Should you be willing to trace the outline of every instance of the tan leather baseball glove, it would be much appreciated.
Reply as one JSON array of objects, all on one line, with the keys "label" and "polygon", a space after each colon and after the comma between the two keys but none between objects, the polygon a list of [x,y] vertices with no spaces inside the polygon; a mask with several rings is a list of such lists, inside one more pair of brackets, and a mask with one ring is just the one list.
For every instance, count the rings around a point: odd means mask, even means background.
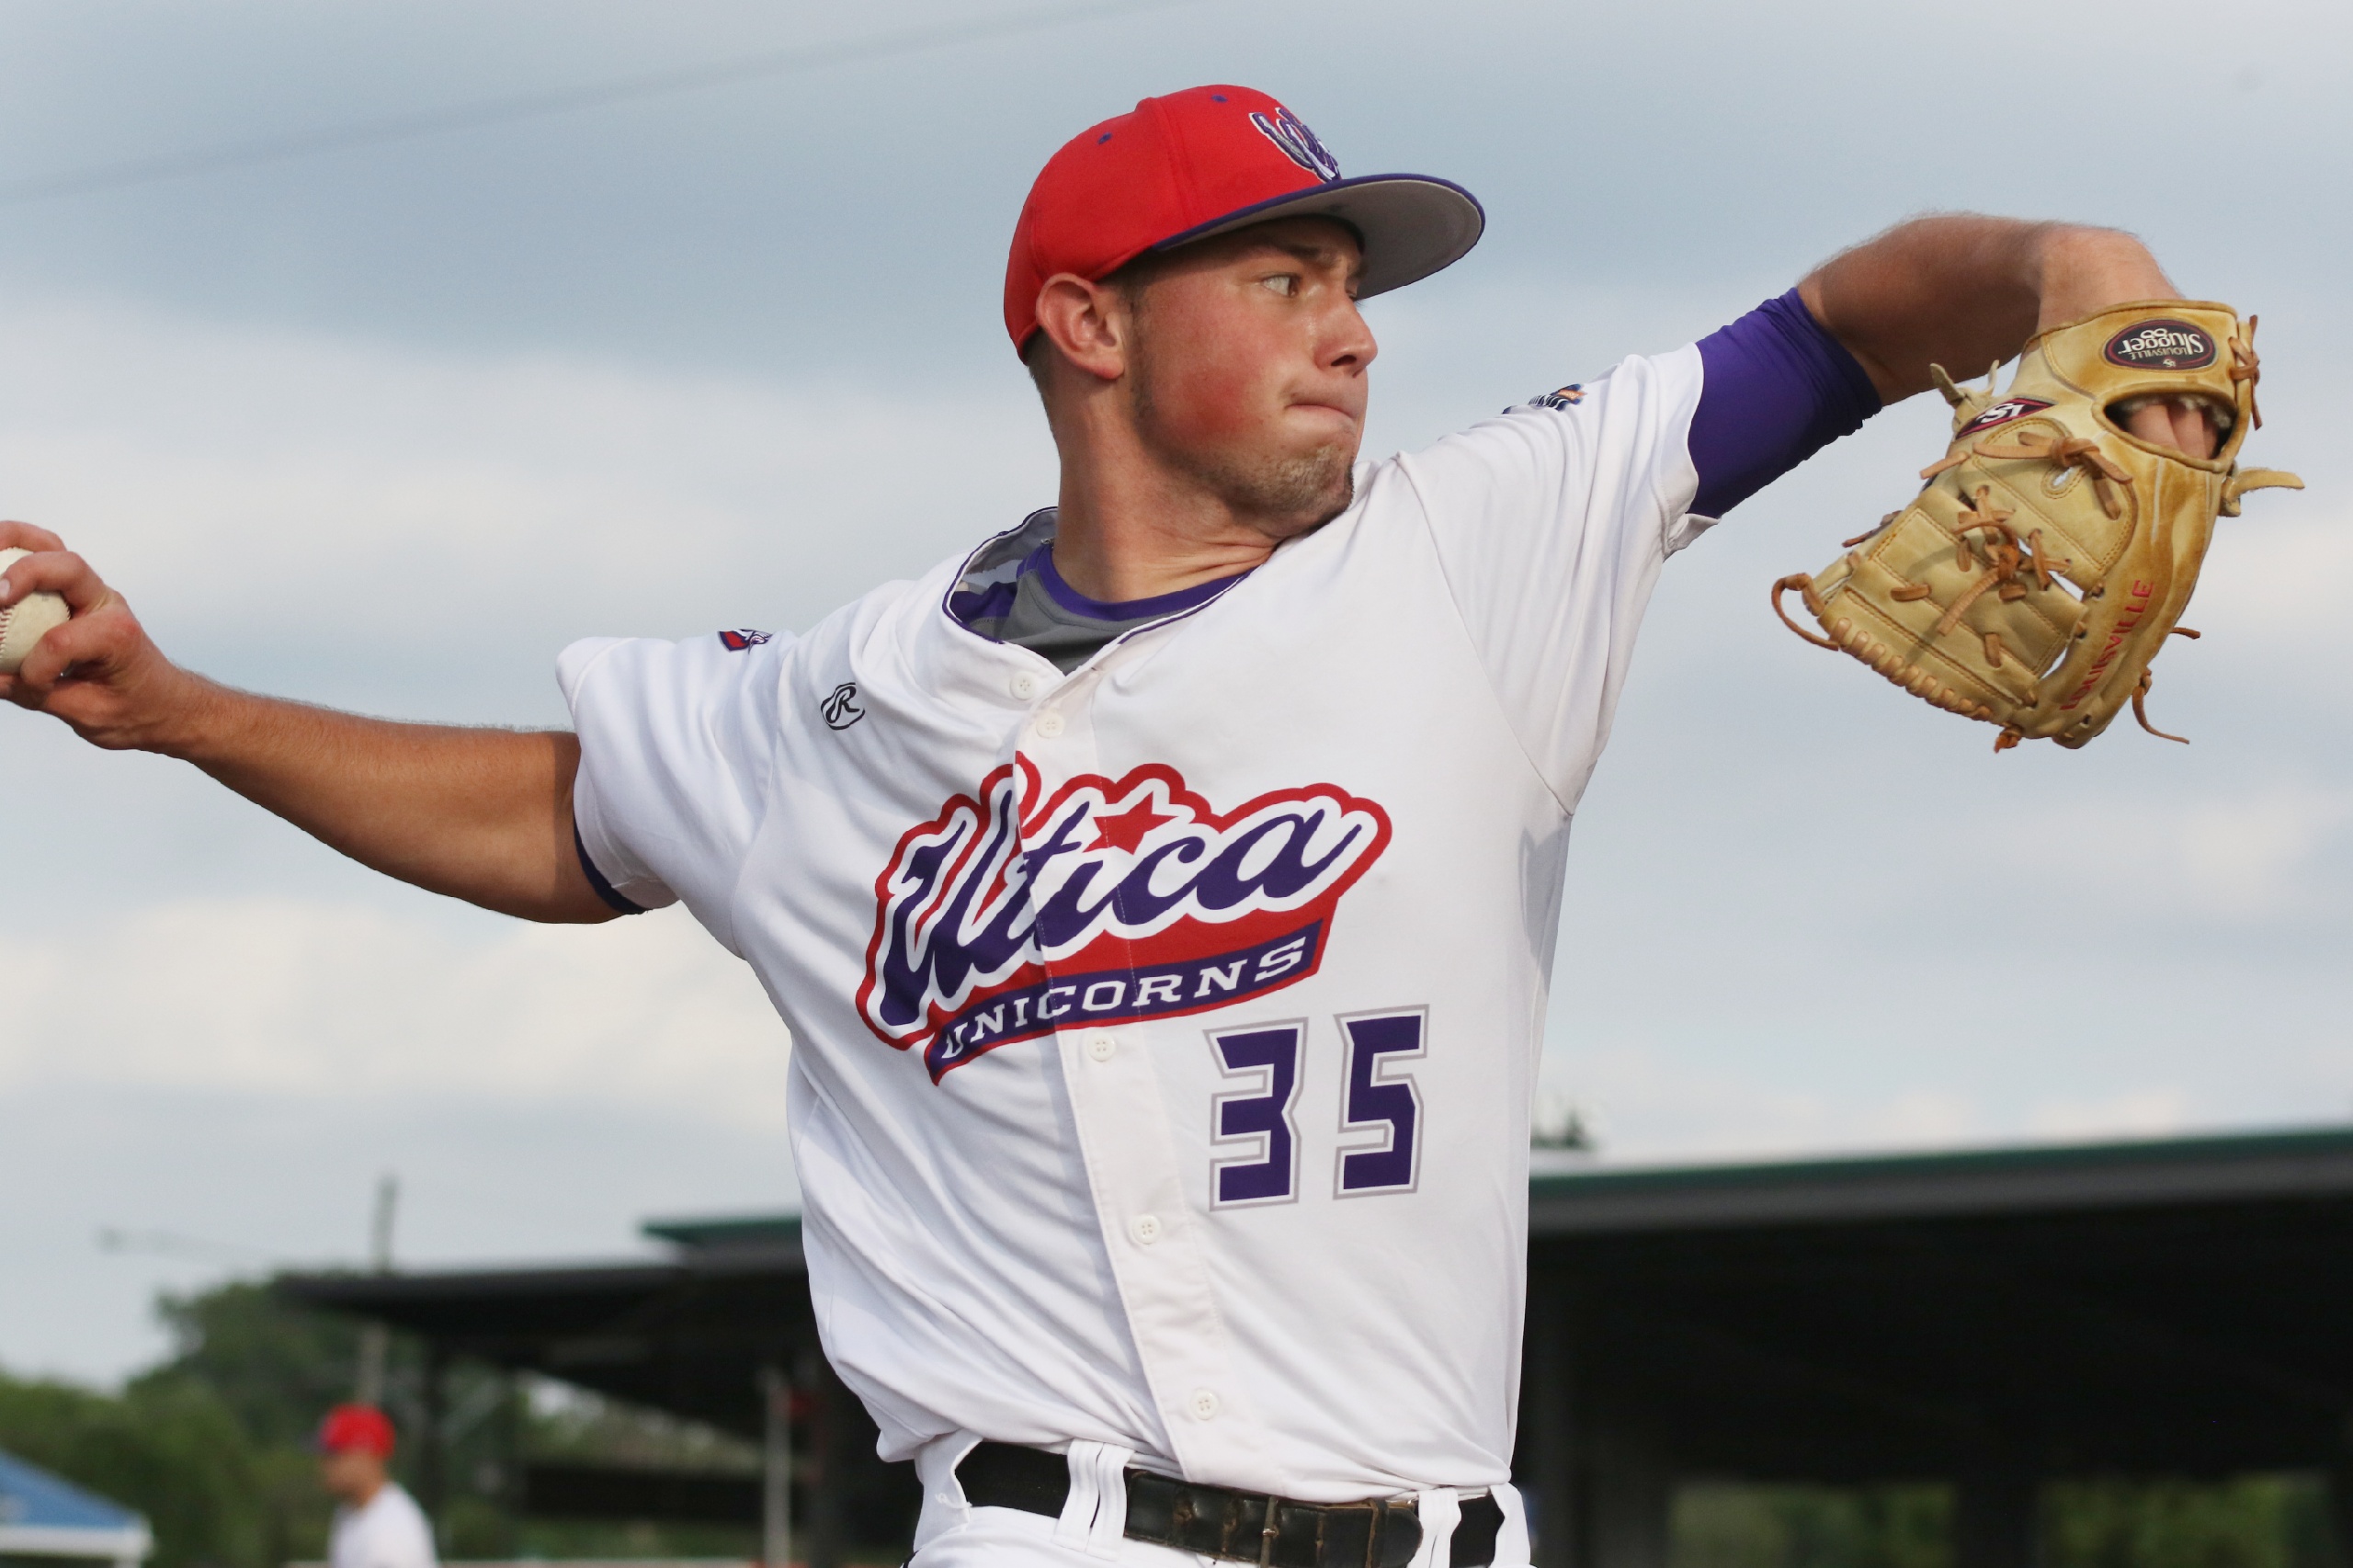
[{"label": "tan leather baseball glove", "polygon": [[[2102,732],[2128,701],[2144,729],[2151,661],[2176,625],[2191,594],[2218,516],[2237,516],[2245,491],[2302,484],[2292,473],[2236,467],[2244,439],[2256,426],[2255,322],[2219,303],[2168,301],[2122,304],[2037,335],[2025,347],[2006,395],[1961,389],[1939,366],[1933,372],[1953,411],[1953,439],[1945,458],[1923,471],[1924,489],[1818,574],[1795,574],[1773,584],[1772,603],[1786,623],[1808,641],[1849,653],[1897,685],[1940,708],[2000,726],[1996,751],[2034,737],[2077,748]],[[2215,458],[2201,460],[2133,437],[2122,426],[2141,399],[2188,397],[2208,404],[2221,437]],[[1782,600],[1794,588],[1820,626],[1820,636],[1791,620]]]}]

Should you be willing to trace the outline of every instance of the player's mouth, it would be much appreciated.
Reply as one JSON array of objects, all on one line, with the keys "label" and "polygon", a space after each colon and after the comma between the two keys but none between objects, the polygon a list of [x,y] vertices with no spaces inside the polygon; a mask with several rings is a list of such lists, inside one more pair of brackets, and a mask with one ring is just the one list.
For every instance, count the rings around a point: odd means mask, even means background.
[{"label": "player's mouth", "polygon": [[1312,418],[1332,418],[1343,422],[1352,428],[1359,424],[1362,416],[1361,410],[1335,403],[1313,399],[1301,399],[1289,403],[1286,413],[1302,414]]}]

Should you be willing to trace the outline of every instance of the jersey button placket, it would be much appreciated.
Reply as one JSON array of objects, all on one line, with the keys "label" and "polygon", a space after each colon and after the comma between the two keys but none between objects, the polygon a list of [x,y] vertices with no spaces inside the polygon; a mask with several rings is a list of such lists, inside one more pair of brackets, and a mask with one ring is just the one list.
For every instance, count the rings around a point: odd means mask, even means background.
[{"label": "jersey button placket", "polygon": [[[1078,773],[1085,771],[1085,759],[1069,756],[1061,742],[1068,724],[1064,715],[1054,707],[1030,710],[1016,742],[1016,756],[1025,756],[1035,770],[1041,794],[1050,795]],[[1029,702],[1047,692],[1054,685],[1051,678],[1040,671],[1022,669],[1008,676],[1006,688],[1017,700]],[[1056,962],[1040,960],[1039,967],[1045,981],[1050,983],[1058,978]],[[1025,826],[1022,842],[1024,850],[1038,848],[1031,826]],[[1056,1024],[1058,1030],[1079,1021],[1075,1016],[1064,1016]],[[1039,1017],[1044,1020],[1049,1015],[1041,997]],[[1066,1015],[1074,1015],[1066,998],[1062,1011]]]},{"label": "jersey button placket", "polygon": [[1119,1028],[1089,1024],[1060,1034],[1063,1069],[1095,1208],[1126,1321],[1179,1464],[1232,1471],[1248,1466],[1263,1437],[1249,1415],[1247,1395],[1225,1392],[1239,1387],[1205,1247],[1207,1237],[1189,1203],[1148,1024]]},{"label": "jersey button placket", "polygon": [[[1156,1073],[1142,1026],[1131,1033],[1087,1024],[1075,1015],[1056,1020],[1083,1149],[1091,1168],[1090,1185],[1135,1343],[1166,1415],[1194,1437],[1176,1439],[1179,1461],[1233,1469],[1239,1456],[1255,1452],[1257,1428],[1246,1417],[1246,1400],[1231,1410],[1218,1390],[1232,1376],[1231,1349],[1219,1321],[1199,1226],[1191,1223]],[[1058,683],[1041,681],[1039,693],[1051,703],[1030,713],[1021,727],[1022,751],[1035,767],[1041,800],[1087,773],[1113,776],[1095,746],[1092,705],[1099,695],[1103,670],[1088,667]],[[1040,964],[1049,980],[1058,979],[1058,962]]]}]

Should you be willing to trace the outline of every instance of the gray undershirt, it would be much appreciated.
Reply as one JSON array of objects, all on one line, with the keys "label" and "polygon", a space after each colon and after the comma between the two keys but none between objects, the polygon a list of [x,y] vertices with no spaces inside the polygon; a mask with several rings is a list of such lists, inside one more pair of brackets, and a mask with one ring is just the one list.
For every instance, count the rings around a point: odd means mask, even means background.
[{"label": "gray undershirt", "polygon": [[1100,619],[1075,612],[1057,602],[1041,577],[1032,572],[1018,579],[1013,606],[996,625],[995,633],[999,641],[1030,649],[1050,660],[1062,673],[1070,673],[1109,642],[1130,631],[1167,618],[1165,611],[1125,619]]},{"label": "gray undershirt", "polygon": [[1023,563],[1054,537],[1055,509],[1046,507],[1026,518],[1022,528],[999,540],[969,564],[957,592],[983,597],[1012,584],[1010,607],[996,615],[959,612],[967,624],[979,634],[1035,651],[1067,675],[1110,642],[1127,632],[1167,619],[1177,609],[1165,599],[1155,600],[1145,613],[1115,618],[1097,617],[1062,603],[1039,571],[1022,572]]}]

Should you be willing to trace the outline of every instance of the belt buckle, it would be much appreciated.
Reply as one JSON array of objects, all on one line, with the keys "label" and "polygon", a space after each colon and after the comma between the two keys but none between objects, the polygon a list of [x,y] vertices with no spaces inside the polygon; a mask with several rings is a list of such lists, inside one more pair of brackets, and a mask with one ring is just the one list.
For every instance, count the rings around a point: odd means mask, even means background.
[{"label": "belt buckle", "polygon": [[1261,1548],[1256,1561],[1257,1568],[1271,1568],[1272,1555],[1278,1537],[1278,1515],[1281,1499],[1273,1494],[1266,1495],[1261,1534]]}]

